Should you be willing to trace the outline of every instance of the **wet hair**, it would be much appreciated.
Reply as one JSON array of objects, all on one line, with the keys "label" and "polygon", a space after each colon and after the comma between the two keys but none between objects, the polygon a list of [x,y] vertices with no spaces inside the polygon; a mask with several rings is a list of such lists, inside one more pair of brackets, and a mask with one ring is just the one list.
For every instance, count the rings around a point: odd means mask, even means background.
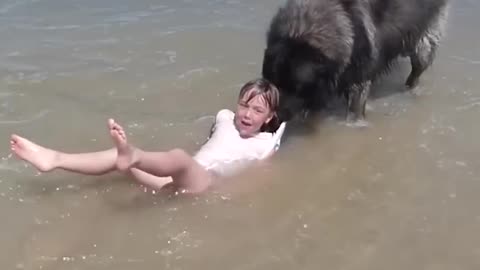
[{"label": "wet hair", "polygon": [[260,132],[269,132],[273,133],[278,129],[281,123],[280,122],[277,112],[279,108],[280,96],[279,90],[276,86],[266,79],[262,78],[257,78],[250,81],[243,85],[240,91],[239,95],[239,99],[245,99],[246,102],[248,102],[256,96],[261,95],[265,101],[267,105],[273,114],[272,118],[269,122],[264,124],[261,128]]}]

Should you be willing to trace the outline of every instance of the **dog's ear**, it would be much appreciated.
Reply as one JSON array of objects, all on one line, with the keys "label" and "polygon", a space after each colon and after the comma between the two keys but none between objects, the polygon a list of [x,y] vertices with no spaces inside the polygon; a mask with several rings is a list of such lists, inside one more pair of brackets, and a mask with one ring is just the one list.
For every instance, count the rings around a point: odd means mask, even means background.
[{"label": "dog's ear", "polygon": [[263,61],[262,66],[262,76],[267,79],[273,82],[274,82],[273,77],[274,77],[274,73],[273,68],[274,70],[273,64],[274,56],[269,48],[266,48],[264,51]]},{"label": "dog's ear", "polygon": [[281,108],[277,114],[280,122],[285,122],[289,121],[293,118],[293,114],[292,111],[287,108]]},{"label": "dog's ear", "polygon": [[264,52],[264,55],[262,67],[262,76],[270,81],[276,85],[280,86],[281,77],[285,74],[282,74],[282,68],[286,67],[287,61],[287,52],[284,42],[280,42],[266,48]]},{"label": "dog's ear", "polygon": [[298,113],[304,110],[304,104],[305,106],[303,99],[297,95],[282,94],[280,100],[280,104],[278,112],[278,117],[280,121],[280,122],[284,122],[289,121],[296,117]]}]

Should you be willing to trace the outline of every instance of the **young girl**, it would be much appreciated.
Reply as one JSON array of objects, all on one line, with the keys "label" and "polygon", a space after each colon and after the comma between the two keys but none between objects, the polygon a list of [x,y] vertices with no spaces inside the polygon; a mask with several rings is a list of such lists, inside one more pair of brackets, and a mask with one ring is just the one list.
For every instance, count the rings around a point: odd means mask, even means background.
[{"label": "young girl", "polygon": [[195,193],[205,191],[215,178],[225,176],[232,173],[242,162],[260,160],[272,155],[278,148],[285,124],[280,124],[276,113],[279,105],[279,93],[277,88],[267,80],[259,78],[248,82],[241,88],[235,113],[225,109],[219,111],[216,116],[216,120],[208,140],[195,155],[191,156],[182,149],[176,149],[166,152],[151,152],[145,151],[128,144],[126,134],[122,126],[112,119],[108,120],[108,126],[115,148],[99,152],[70,154],[43,147],[17,135],[11,135],[11,150],[20,158],[30,163],[40,171],[47,172],[58,168],[74,172],[91,175],[99,175],[115,170],[128,173],[141,183],[155,189],[160,189],[168,184],[173,184],[179,191]]}]

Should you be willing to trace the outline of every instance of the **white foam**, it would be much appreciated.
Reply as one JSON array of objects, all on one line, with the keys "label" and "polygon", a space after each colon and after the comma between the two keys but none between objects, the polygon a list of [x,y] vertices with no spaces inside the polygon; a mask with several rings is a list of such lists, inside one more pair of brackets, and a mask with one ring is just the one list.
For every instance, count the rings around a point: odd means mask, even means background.
[{"label": "white foam", "polygon": [[480,61],[478,60],[474,60],[468,59],[464,57],[458,56],[452,55],[454,56],[450,56],[451,59],[453,59],[466,63],[474,65],[476,65],[480,64]]},{"label": "white foam", "polygon": [[178,79],[183,79],[192,75],[198,73],[202,75],[206,74],[210,72],[218,73],[221,71],[217,68],[209,67],[200,67],[202,68],[197,68],[189,70],[183,73],[178,76],[177,75]]},{"label": "white foam", "polygon": [[0,163],[0,171],[13,171],[17,173],[19,173],[23,170],[21,170],[22,165],[19,163],[13,164],[9,164],[7,159],[2,158],[2,160]]},{"label": "white foam", "polygon": [[20,6],[24,5],[29,2],[28,1],[24,1],[14,0],[15,1],[8,2],[2,6],[0,8],[0,14],[3,15],[7,14],[7,13],[16,8]]},{"label": "white foam", "polygon": [[14,51],[14,52],[9,53],[8,52],[7,57],[12,57],[23,56],[23,55],[22,53],[18,51]]},{"label": "white foam", "polygon": [[203,116],[198,118],[193,121],[196,122],[200,122],[207,121],[205,120],[211,121],[215,119],[215,116],[211,115],[206,115],[208,116]]},{"label": "white foam", "polygon": [[480,101],[476,102],[475,102],[465,105],[456,107],[457,112],[458,111],[461,111],[468,110],[474,107],[480,106]]},{"label": "white foam", "polygon": [[345,126],[349,127],[358,128],[362,128],[369,127],[371,125],[370,122],[369,122],[365,120],[358,120],[354,122],[350,122],[346,121],[342,122]]},{"label": "white foam", "polygon": [[0,125],[15,124],[22,124],[31,122],[39,119],[43,117],[49,113],[51,111],[49,110],[43,110],[38,113],[32,116],[31,118],[18,120],[0,120]]}]

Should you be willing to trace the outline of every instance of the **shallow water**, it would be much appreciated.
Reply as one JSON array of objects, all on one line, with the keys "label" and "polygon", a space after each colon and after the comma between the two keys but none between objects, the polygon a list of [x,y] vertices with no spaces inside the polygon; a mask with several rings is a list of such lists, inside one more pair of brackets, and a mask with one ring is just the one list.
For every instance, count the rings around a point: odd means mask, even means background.
[{"label": "shallow water", "polygon": [[269,167],[237,176],[213,192],[197,197],[172,197],[148,194],[130,180],[116,174],[99,177],[87,177],[61,172],[41,174],[9,155],[8,136],[15,131],[47,146],[72,152],[97,150],[111,147],[105,128],[107,118],[114,117],[126,125],[132,141],[142,147],[159,150],[178,145],[192,151],[205,139],[214,114],[221,108],[232,108],[239,86],[259,73],[264,45],[264,32],[279,2],[273,1],[117,1],[4,0],[0,3],[0,134],[5,143],[0,146],[0,211],[3,222],[0,234],[0,269],[217,269],[478,269],[480,265],[480,213],[478,207],[480,187],[479,144],[480,128],[477,123],[480,106],[480,55],[478,30],[480,3],[472,0],[453,0],[447,35],[434,66],[423,76],[418,96],[399,91],[409,71],[408,65],[402,64],[375,87],[368,114],[368,128],[347,127],[339,116],[319,119],[315,133],[290,132],[280,152]]}]

